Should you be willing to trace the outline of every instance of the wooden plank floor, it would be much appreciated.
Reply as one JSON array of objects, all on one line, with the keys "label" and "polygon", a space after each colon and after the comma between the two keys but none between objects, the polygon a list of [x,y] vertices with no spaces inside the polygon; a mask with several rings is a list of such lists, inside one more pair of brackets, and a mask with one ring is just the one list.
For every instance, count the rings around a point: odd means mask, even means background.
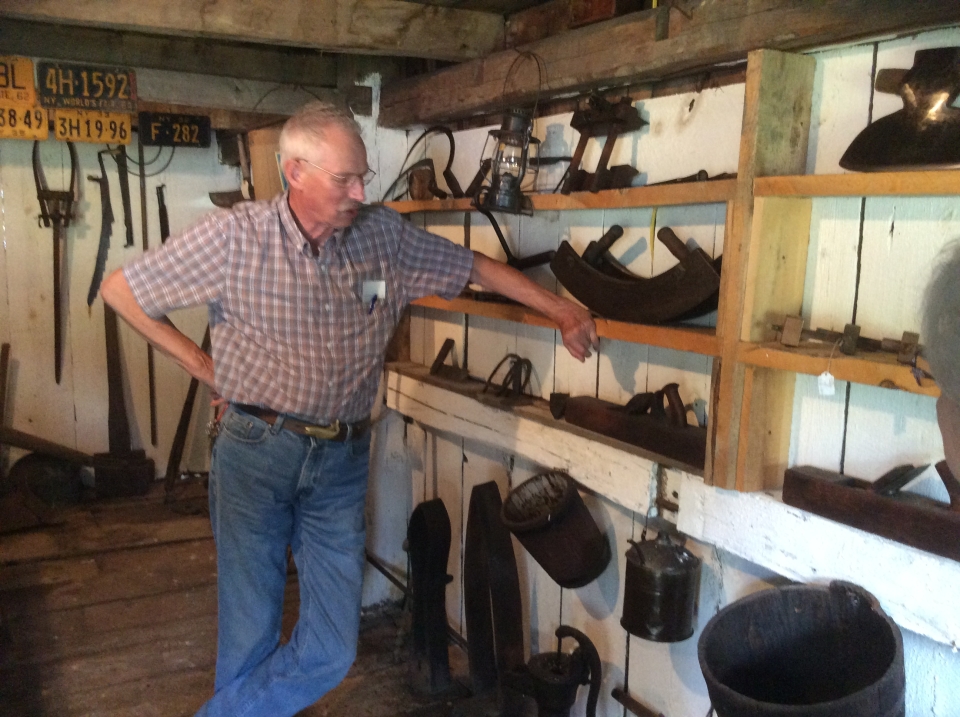
[{"label": "wooden plank floor", "polygon": [[[183,515],[164,505],[161,483],[146,497],[88,504],[64,511],[62,525],[0,536],[0,717],[172,717],[191,715],[213,692],[216,640],[216,565],[214,545],[207,515]],[[358,661],[342,686],[302,713],[303,717],[334,715],[438,715],[450,712],[441,702],[415,698],[405,686],[406,666],[393,660],[395,620],[366,621]],[[298,605],[296,575],[290,574],[284,616],[284,634],[288,634],[296,619]]]}]

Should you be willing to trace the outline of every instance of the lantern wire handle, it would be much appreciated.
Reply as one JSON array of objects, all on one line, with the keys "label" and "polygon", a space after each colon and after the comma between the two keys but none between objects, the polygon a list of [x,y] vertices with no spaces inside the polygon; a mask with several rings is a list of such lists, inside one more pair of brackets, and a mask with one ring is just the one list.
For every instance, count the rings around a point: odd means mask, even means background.
[{"label": "lantern wire handle", "polygon": [[532,60],[537,64],[538,78],[537,91],[535,97],[532,116],[535,120],[537,108],[544,83],[547,81],[547,71],[545,62],[539,54],[528,50],[524,51],[516,50],[517,56],[511,64],[505,77],[501,95],[504,112],[507,108],[506,96],[507,92],[507,86],[510,78],[519,65],[526,60]]}]

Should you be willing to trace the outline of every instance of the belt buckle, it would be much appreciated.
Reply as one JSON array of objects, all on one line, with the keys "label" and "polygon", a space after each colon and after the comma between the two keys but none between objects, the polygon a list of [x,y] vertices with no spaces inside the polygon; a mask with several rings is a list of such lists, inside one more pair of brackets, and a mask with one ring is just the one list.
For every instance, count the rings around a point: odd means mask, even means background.
[{"label": "belt buckle", "polygon": [[330,440],[336,438],[340,432],[340,423],[338,418],[334,422],[326,426],[309,425],[304,427],[304,433],[309,436],[324,440]]}]

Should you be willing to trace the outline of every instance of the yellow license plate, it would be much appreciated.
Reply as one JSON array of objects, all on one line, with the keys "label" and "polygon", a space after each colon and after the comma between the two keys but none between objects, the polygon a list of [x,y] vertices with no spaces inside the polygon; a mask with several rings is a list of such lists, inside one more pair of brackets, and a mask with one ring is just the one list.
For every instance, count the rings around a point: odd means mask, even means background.
[{"label": "yellow license plate", "polygon": [[53,111],[55,139],[63,141],[130,145],[131,140],[132,124],[131,115],[116,113],[106,113],[94,111],[57,109]]},{"label": "yellow license plate", "polygon": [[48,123],[46,110],[40,107],[25,107],[0,100],[0,138],[7,139],[45,140],[48,136]]},{"label": "yellow license plate", "polygon": [[32,60],[28,58],[11,56],[0,56],[0,102],[33,108],[37,103],[37,98],[34,79],[34,66]]}]

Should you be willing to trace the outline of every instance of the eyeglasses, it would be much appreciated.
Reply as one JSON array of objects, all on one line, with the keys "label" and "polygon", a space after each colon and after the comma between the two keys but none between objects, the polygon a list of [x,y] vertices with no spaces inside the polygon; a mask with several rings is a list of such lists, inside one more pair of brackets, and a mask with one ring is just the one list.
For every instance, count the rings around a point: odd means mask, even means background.
[{"label": "eyeglasses", "polygon": [[301,161],[319,170],[332,177],[336,185],[342,188],[346,188],[355,183],[359,183],[365,186],[370,184],[376,175],[375,170],[369,169],[363,174],[352,174],[342,175],[331,172],[301,157]]}]

